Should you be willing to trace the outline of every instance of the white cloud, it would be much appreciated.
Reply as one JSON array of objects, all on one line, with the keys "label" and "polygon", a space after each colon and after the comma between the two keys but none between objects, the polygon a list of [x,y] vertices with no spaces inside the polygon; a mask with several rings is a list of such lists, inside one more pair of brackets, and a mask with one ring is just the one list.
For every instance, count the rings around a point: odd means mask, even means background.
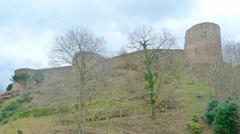
[{"label": "white cloud", "polygon": [[238,0],[202,0],[201,3],[202,4],[199,4],[200,9],[196,15],[199,16],[200,20],[204,20],[214,22],[220,25],[222,35],[228,35],[233,39],[240,40],[239,36],[237,35],[240,35],[240,31],[239,30],[238,25],[240,22],[240,7],[239,9],[240,1]]},{"label": "white cloud", "polygon": [[0,48],[1,46],[0,53],[0,58],[3,59],[7,57],[10,59],[17,61],[15,62],[20,62],[26,60],[36,61],[38,63],[43,66],[47,66],[46,58],[47,48],[52,38],[53,32],[54,31],[45,31],[35,32],[20,26],[16,26],[12,25],[8,26],[4,26],[0,27]]},{"label": "white cloud", "polygon": [[238,16],[239,17],[240,10],[239,5],[240,5],[240,1],[238,0],[203,0],[202,5],[202,16],[208,19],[209,18],[217,18],[225,16],[225,17],[230,16],[234,17]]}]

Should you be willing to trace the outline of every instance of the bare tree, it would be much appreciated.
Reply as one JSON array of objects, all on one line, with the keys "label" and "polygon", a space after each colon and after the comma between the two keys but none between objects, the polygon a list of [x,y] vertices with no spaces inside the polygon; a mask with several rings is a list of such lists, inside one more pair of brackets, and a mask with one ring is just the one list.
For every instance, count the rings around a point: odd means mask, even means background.
[{"label": "bare tree", "polygon": [[50,64],[55,65],[60,65],[73,64],[78,73],[79,87],[79,95],[77,98],[77,104],[76,108],[77,108],[79,112],[78,123],[78,132],[76,133],[83,134],[84,132],[84,128],[87,109],[87,103],[93,98],[90,94],[90,90],[94,88],[92,83],[94,83],[89,78],[90,74],[89,73],[89,68],[87,63],[90,59],[91,61],[91,56],[89,56],[89,54],[94,53],[98,53],[103,52],[104,48],[104,39],[101,37],[95,37],[93,33],[89,30],[86,28],[82,27],[80,28],[71,30],[64,35],[56,37],[54,40],[54,44],[50,51]]},{"label": "bare tree", "polygon": [[175,44],[176,39],[170,32],[170,31],[165,28],[160,31],[162,32],[156,33],[152,28],[152,27],[147,26],[143,25],[136,28],[131,34],[130,32],[129,39],[130,43],[129,47],[132,48],[139,50],[144,50],[145,45],[148,50],[153,49],[169,49],[176,45]]},{"label": "bare tree", "polygon": [[236,66],[240,64],[240,42],[239,42],[232,40],[223,40],[223,58],[225,62],[229,63],[233,66]]},{"label": "bare tree", "polygon": [[224,62],[219,64],[220,63],[217,64],[211,63],[208,68],[205,68],[204,72],[207,73],[207,77],[209,84],[210,87],[214,89],[214,96],[222,99],[226,97],[232,97],[239,100],[240,96],[239,87],[240,87],[239,83],[240,77],[239,67],[240,63],[240,43],[236,41],[227,39],[228,38],[223,38],[222,41],[222,54]]},{"label": "bare tree", "polygon": [[143,57],[144,57],[143,63],[145,67],[144,77],[145,81],[145,87],[148,93],[151,108],[151,112],[152,118],[155,114],[156,110],[156,93],[155,91],[156,83],[155,83],[158,78],[157,72],[154,72],[152,68],[154,57],[155,56],[154,51],[157,49],[169,49],[173,46],[175,45],[175,38],[170,32],[165,29],[161,30],[163,31],[159,33],[154,32],[152,28],[147,26],[143,26],[136,28],[134,31],[129,34],[129,38],[130,44],[129,42],[129,47],[134,49],[143,51],[144,55]]},{"label": "bare tree", "polygon": [[54,40],[52,48],[51,48],[49,56],[51,65],[58,66],[68,64],[72,64],[74,57],[77,53],[81,53],[83,54],[85,52],[100,53],[104,51],[104,38],[102,37],[95,37],[93,33],[88,29],[84,27],[80,27],[82,28],[77,28],[69,31],[65,34],[60,36],[55,37]]},{"label": "bare tree", "polygon": [[223,48],[223,58],[226,63],[224,64],[223,69],[223,77],[224,81],[221,83],[224,83],[224,90],[226,93],[224,94],[230,95],[235,98],[239,100],[240,98],[240,94],[239,90],[240,84],[239,85],[240,75],[239,69],[240,65],[240,43],[239,41],[231,40],[224,38],[222,42]]}]

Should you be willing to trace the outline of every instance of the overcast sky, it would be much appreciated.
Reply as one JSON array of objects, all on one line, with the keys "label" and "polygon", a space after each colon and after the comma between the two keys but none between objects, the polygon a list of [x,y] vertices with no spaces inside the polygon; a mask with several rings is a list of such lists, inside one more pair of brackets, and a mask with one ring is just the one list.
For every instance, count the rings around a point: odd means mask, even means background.
[{"label": "overcast sky", "polygon": [[5,90],[5,88],[10,81],[9,80],[15,69],[24,67],[35,68],[49,67],[47,57],[49,45],[51,47],[52,38],[56,35],[62,34],[68,30],[82,25],[90,28],[96,35],[105,37],[107,44],[107,51],[110,55],[115,52],[127,43],[127,34],[138,25],[146,24],[151,25],[157,30],[166,27],[171,30],[173,34],[177,37],[180,47],[183,47],[184,38],[184,34],[187,29],[193,25],[202,22],[214,22],[220,25],[222,33],[233,39],[240,40],[240,0],[155,0],[0,0],[0,89]]}]

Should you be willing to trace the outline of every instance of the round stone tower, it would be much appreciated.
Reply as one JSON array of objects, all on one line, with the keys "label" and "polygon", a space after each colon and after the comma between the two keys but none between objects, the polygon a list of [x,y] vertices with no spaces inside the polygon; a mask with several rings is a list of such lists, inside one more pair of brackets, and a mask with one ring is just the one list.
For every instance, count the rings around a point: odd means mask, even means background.
[{"label": "round stone tower", "polygon": [[184,56],[186,62],[190,64],[195,63],[218,63],[222,62],[222,58],[221,41],[220,28],[217,24],[206,22],[192,26],[190,29],[189,28],[186,32],[185,37]]}]

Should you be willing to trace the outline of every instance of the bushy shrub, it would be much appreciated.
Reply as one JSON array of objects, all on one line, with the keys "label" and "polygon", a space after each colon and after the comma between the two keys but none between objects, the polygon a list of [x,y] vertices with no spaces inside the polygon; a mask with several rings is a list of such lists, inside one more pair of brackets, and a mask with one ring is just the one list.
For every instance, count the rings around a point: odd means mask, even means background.
[{"label": "bushy shrub", "polygon": [[44,76],[42,72],[43,71],[37,71],[32,78],[37,84],[42,83],[44,80]]},{"label": "bushy shrub", "polygon": [[214,129],[216,133],[221,134],[236,134],[237,132],[237,123],[234,121],[238,120],[239,116],[239,107],[236,102],[232,101],[224,101],[220,103],[219,103],[217,107],[215,108],[214,113],[214,120],[212,124]]},{"label": "bushy shrub", "polygon": [[16,74],[13,76],[12,77],[13,80],[17,82],[26,81],[30,78],[30,77],[31,76],[26,73],[22,73],[20,74]]},{"label": "bushy shrub", "polygon": [[192,134],[200,134],[201,132],[201,126],[199,122],[189,121],[187,125],[190,130],[191,130]]},{"label": "bushy shrub", "polygon": [[218,100],[214,99],[215,100],[211,100],[208,104],[207,110],[206,111],[204,115],[204,116],[206,119],[209,125],[210,124],[213,122],[214,118],[214,110],[218,105],[219,101],[218,103]]},{"label": "bushy shrub", "polygon": [[31,76],[26,73],[21,73],[23,74],[16,74],[13,76],[12,77],[12,78],[14,81],[19,83],[26,87],[28,82],[30,78],[30,77]]},{"label": "bushy shrub", "polygon": [[187,123],[188,128],[191,130],[192,134],[200,134],[201,132],[201,126],[199,122],[199,116],[197,115],[193,115],[192,120]]},{"label": "bushy shrub", "polygon": [[6,89],[6,91],[11,91],[13,86],[13,84],[12,83],[8,85]]},{"label": "bushy shrub", "polygon": [[209,102],[207,110],[205,114],[205,118],[207,119],[209,124],[213,126],[214,130],[217,134],[236,134],[237,132],[237,122],[235,121],[239,120],[239,107],[236,102],[231,100],[227,100],[221,101],[214,100],[210,102]]}]

